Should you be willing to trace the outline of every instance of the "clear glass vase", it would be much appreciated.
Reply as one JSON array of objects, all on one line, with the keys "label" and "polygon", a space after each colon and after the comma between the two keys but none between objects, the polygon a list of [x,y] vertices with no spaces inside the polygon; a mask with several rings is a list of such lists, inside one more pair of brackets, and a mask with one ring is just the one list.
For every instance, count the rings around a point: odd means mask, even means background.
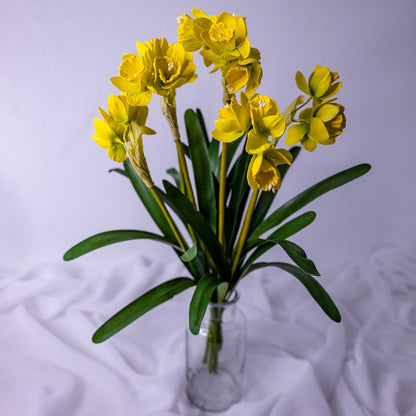
[{"label": "clear glass vase", "polygon": [[186,390],[189,400],[200,409],[217,412],[226,410],[234,403],[240,401],[243,391],[243,374],[246,345],[246,322],[244,316],[237,306],[239,298],[238,293],[234,292],[232,300],[222,303],[210,303],[201,325],[199,335],[193,335],[188,329],[186,333],[186,359],[187,371],[186,375],[187,383]]}]

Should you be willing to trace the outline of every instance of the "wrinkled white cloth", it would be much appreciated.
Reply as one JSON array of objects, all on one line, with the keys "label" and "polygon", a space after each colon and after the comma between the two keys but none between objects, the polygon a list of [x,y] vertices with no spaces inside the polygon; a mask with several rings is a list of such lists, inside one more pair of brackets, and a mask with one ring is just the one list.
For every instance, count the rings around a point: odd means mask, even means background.
[{"label": "wrinkled white cloth", "polygon": [[[206,414],[191,405],[185,395],[185,329],[191,289],[155,309],[103,344],[95,345],[90,340],[95,329],[112,314],[150,288],[170,278],[186,275],[179,264],[160,265],[138,258],[101,276],[86,272],[74,264],[48,265],[20,274],[0,269],[0,414],[10,416],[121,416],[133,414],[143,416],[200,416]],[[369,416],[416,416],[416,299],[415,260],[396,249],[385,249],[374,254],[368,262],[345,271],[324,284],[337,303],[343,316],[342,324],[331,323],[297,280],[280,270],[266,269],[250,276],[240,284],[241,307],[247,318],[248,338],[244,398],[223,414],[229,416]]]}]

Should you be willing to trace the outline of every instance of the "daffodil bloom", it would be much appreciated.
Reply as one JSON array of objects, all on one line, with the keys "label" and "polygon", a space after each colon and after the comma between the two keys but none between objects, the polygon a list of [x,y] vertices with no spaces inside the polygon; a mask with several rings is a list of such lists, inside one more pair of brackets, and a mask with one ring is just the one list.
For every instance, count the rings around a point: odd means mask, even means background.
[{"label": "daffodil bloom", "polygon": [[162,96],[168,96],[169,90],[173,90],[187,83],[193,82],[198,77],[195,73],[196,66],[193,60],[193,56],[191,52],[186,52],[181,44],[177,43],[171,44],[164,38],[160,39],[156,38],[142,46],[138,41],[138,49],[143,50],[145,66],[148,67],[152,66],[151,76],[146,79],[146,86],[153,92]]},{"label": "daffodil bloom", "polygon": [[336,94],[340,89],[342,85],[342,82],[335,82],[339,77],[338,72],[331,72],[328,67],[322,67],[317,65],[309,78],[308,83],[302,73],[299,70],[296,75],[296,82],[299,89],[306,94],[314,98],[318,103]]},{"label": "daffodil bloom", "polygon": [[127,153],[124,141],[124,136],[125,128],[122,126],[114,124],[110,124],[106,121],[101,119],[95,118],[94,121],[95,132],[93,136],[94,141],[100,146],[107,149],[107,153],[110,158],[116,162],[123,162],[126,158],[126,153]]},{"label": "daffodil bloom", "polygon": [[281,178],[280,173],[277,167],[279,165],[286,164],[290,165],[293,160],[291,153],[284,149],[274,149],[270,141],[268,146],[264,151],[254,155],[253,156],[250,162],[247,173],[247,178],[249,185],[252,189],[260,189],[264,191],[275,191],[279,189],[281,185]]},{"label": "daffodil bloom", "polygon": [[103,109],[99,107],[99,111],[103,118],[110,124],[120,124],[127,128],[134,122],[137,124],[142,134],[151,135],[157,134],[154,130],[146,126],[145,125],[148,114],[148,106],[133,106],[128,103],[127,95],[116,96],[111,94],[108,99],[108,115]]},{"label": "daffodil bloom", "polygon": [[146,68],[142,57],[135,54],[125,54],[119,68],[119,76],[113,77],[110,80],[119,90],[127,93],[127,101],[134,106],[145,106],[150,102],[152,95],[151,91],[147,88],[146,81],[149,76],[149,68]]},{"label": "daffodil bloom", "polygon": [[256,48],[251,48],[250,55],[246,58],[233,61],[224,67],[223,72],[223,77],[225,81],[225,86],[229,94],[234,94],[245,87],[245,93],[249,96],[253,94],[259,86],[263,75],[260,63],[260,53]]},{"label": "daffodil bloom", "polygon": [[132,128],[132,124],[135,124],[136,133],[152,135],[157,133],[145,125],[148,113],[148,107],[135,107],[128,104],[127,96],[123,95],[118,97],[114,95],[110,95],[108,102],[108,113],[99,107],[99,111],[103,118],[103,120],[96,118],[94,120],[95,132],[92,137],[98,145],[104,148],[108,149],[108,156],[113,160],[117,162],[123,162],[126,158],[128,146],[131,146],[130,137],[129,133]]},{"label": "daffodil bloom", "polygon": [[194,52],[200,49],[203,45],[203,41],[200,33],[206,29],[209,30],[210,25],[216,22],[218,16],[210,16],[198,9],[191,9],[195,19],[186,14],[177,16],[177,22],[179,25],[177,30],[178,34],[177,40],[184,47],[185,51]]},{"label": "daffodil bloom", "polygon": [[285,142],[286,145],[292,145],[300,142],[303,147],[309,151],[314,151],[318,144],[327,145],[335,143],[337,136],[341,134],[346,125],[346,119],[344,113],[344,108],[341,104],[327,103],[314,108],[309,108],[302,111],[299,115],[300,123],[291,126],[288,130]]},{"label": "daffodil bloom", "polygon": [[[263,152],[268,145],[269,136],[276,138],[278,138],[282,136],[285,130],[286,124],[283,116],[279,113],[279,109],[275,101],[271,98],[267,96],[262,96],[258,94],[254,94],[250,100],[250,110],[253,129],[249,131],[246,147],[246,151],[251,154],[255,154]],[[277,141],[276,139],[274,145]]]},{"label": "daffodil bloom", "polygon": [[244,17],[236,16],[224,12],[217,16],[209,16],[199,9],[191,9],[195,19],[193,19],[187,15],[178,16],[179,27],[178,28],[178,42],[182,44],[186,51],[195,51],[202,48],[201,55],[203,56],[205,65],[208,66],[214,63],[217,69],[222,66],[220,63],[235,60],[239,58],[246,59],[250,53],[250,44],[247,35],[247,30]]},{"label": "daffodil bloom", "polygon": [[240,100],[241,104],[238,103],[235,97],[232,97],[230,104],[227,104],[218,111],[219,120],[214,123],[216,128],[212,133],[213,137],[219,141],[228,143],[237,139],[249,131],[251,125],[249,104],[247,96],[242,91],[240,94]]}]

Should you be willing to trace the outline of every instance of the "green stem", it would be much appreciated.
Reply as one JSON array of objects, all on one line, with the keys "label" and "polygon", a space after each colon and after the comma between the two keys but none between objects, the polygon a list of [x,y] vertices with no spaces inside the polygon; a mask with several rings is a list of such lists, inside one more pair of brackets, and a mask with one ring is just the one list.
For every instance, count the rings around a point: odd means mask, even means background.
[{"label": "green stem", "polygon": [[228,143],[223,143],[222,148],[221,165],[221,169],[219,191],[219,207],[218,230],[218,238],[220,243],[224,245],[224,223],[225,201],[226,180],[227,168],[227,163]]},{"label": "green stem", "polygon": [[184,149],[181,141],[178,139],[179,140],[175,140],[178,156],[180,170],[183,176],[184,181],[185,183],[185,187],[189,198],[191,202],[195,205],[195,199],[192,186],[190,179],[185,156]]},{"label": "green stem", "polygon": [[152,186],[150,189],[153,195],[158,203],[168,222],[180,246],[184,253],[187,249],[187,247],[186,242],[184,242],[176,225],[173,220],[164,203],[156,187]]},{"label": "green stem", "polygon": [[252,217],[256,203],[259,190],[257,189],[253,191],[253,192],[247,209],[238,240],[236,244],[234,261],[232,268],[231,277],[233,277],[237,269],[240,260],[244,245],[245,244],[250,225]]}]

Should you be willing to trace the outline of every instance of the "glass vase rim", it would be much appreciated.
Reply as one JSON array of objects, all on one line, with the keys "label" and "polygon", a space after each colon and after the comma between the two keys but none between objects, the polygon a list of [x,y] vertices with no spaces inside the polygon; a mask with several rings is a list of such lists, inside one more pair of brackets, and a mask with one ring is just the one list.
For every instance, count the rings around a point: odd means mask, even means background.
[{"label": "glass vase rim", "polygon": [[209,306],[214,307],[226,307],[234,305],[239,301],[240,297],[240,295],[238,291],[237,290],[233,290],[231,295],[231,299],[229,300],[225,300],[222,302],[215,302],[211,301],[209,302]]}]

